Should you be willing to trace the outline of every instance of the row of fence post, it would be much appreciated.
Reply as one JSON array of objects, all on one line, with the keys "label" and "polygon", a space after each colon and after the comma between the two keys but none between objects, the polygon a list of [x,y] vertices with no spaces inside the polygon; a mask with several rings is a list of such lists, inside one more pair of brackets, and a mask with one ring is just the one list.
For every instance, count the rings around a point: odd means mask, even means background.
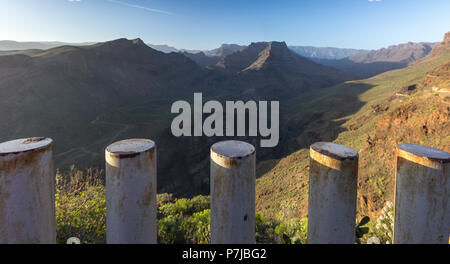
[{"label": "row of fence post", "polygon": [[[53,162],[53,140],[48,138],[27,138],[0,143],[0,243],[56,243],[55,198],[55,174]],[[450,231],[450,154],[441,150],[426,146],[410,144],[399,144],[396,155],[394,243],[447,243]],[[156,205],[157,179],[157,152],[155,142],[148,139],[130,139],[113,143],[105,149],[106,171],[106,205],[107,211],[106,224],[107,232],[106,243],[157,243],[157,209]],[[355,227],[359,153],[348,147],[330,142],[318,142],[310,146],[310,168],[308,214],[308,243],[343,243],[350,244],[355,242]],[[212,145],[210,154],[211,244],[255,243],[255,191],[256,151],[252,145],[241,141],[228,140]]]},{"label": "row of fence post", "polygon": [[[450,231],[450,154],[441,150],[427,146],[412,144],[399,144],[396,151],[394,219],[394,233],[393,242],[398,244],[411,243],[448,243]],[[308,243],[355,243],[355,227],[358,169],[358,153],[354,150],[342,145],[326,142],[317,142],[310,147],[310,173],[308,215]]]}]

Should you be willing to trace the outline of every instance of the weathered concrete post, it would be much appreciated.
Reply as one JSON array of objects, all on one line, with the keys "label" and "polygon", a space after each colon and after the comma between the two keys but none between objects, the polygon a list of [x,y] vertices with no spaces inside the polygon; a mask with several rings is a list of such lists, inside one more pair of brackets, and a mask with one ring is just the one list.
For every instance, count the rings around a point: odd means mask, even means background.
[{"label": "weathered concrete post", "polygon": [[53,161],[53,140],[49,138],[29,138],[27,139],[19,139],[2,143],[0,145],[0,244],[6,243],[17,244],[33,244],[37,243],[42,244],[56,244],[55,194],[55,173]]},{"label": "weathered concrete post", "polygon": [[394,237],[394,243],[398,244],[413,243],[440,243],[444,244],[448,243],[450,230],[450,154],[441,150],[427,146],[411,144],[400,144],[397,148],[396,169],[395,204]]},{"label": "weathered concrete post", "polygon": [[156,160],[157,156],[155,143],[151,140],[145,139],[129,139],[113,143],[105,149],[106,169],[106,202],[107,216],[106,220],[107,230],[106,239],[108,244],[155,244],[157,241],[157,214],[156,201],[157,173]]},{"label": "weathered concrete post", "polygon": [[358,168],[358,153],[354,150],[348,147],[334,143],[324,142],[317,142],[310,146],[310,165],[309,188],[308,215],[308,243],[313,244],[351,244],[355,243],[355,230]]},{"label": "weathered concrete post", "polygon": [[211,148],[211,169],[210,173],[211,179],[211,243],[216,244],[251,244],[255,243],[255,180],[256,152],[254,147],[246,142],[230,140],[216,143]]}]

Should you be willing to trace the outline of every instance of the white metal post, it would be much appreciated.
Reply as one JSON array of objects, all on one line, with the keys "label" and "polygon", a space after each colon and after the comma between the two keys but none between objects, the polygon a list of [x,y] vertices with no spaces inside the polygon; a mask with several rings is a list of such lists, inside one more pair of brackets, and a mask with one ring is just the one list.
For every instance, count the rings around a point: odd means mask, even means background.
[{"label": "white metal post", "polygon": [[155,244],[157,241],[157,219],[156,196],[157,186],[156,145],[152,140],[146,139],[129,139],[114,143],[108,146],[105,151],[106,167],[106,175],[107,217],[106,221],[107,229],[107,243],[112,244]]},{"label": "white metal post", "polygon": [[310,146],[310,167],[308,213],[308,243],[313,244],[351,244],[355,243],[356,201],[357,195],[358,155],[356,151],[346,146],[327,142],[318,142]]},{"label": "white metal post", "polygon": [[398,244],[413,243],[438,243],[447,244],[449,240],[450,226],[450,154],[441,150],[427,146],[412,144],[401,144],[397,146],[396,169],[395,204],[394,237],[394,243]]},{"label": "white metal post", "polygon": [[19,139],[6,142],[0,144],[0,243],[23,244],[56,244],[55,194],[55,173],[53,159],[53,140],[49,138],[28,138],[26,139]]},{"label": "white metal post", "polygon": [[255,243],[255,180],[256,152],[254,147],[250,144],[240,141],[229,140],[216,143],[211,148],[211,237],[211,243],[216,244],[251,244]]}]

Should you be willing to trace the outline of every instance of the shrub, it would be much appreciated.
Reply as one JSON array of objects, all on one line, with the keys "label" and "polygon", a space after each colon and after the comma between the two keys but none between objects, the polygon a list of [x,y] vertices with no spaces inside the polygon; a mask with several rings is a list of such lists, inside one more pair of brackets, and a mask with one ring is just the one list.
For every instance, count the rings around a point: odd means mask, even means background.
[{"label": "shrub", "polygon": [[170,201],[161,205],[158,209],[158,237],[159,243],[165,243],[169,244],[174,243],[178,244],[181,243],[210,243],[210,221],[209,196],[204,196],[200,195],[190,199],[183,198]]},{"label": "shrub", "polygon": [[158,243],[167,244],[181,244],[186,243],[184,232],[182,228],[182,223],[184,219],[179,215],[170,215],[158,220]]},{"label": "shrub", "polygon": [[264,218],[261,214],[257,213],[255,215],[255,235],[256,243],[260,243],[264,244],[269,243],[273,243],[275,240],[275,228],[277,224],[274,220],[269,220]]},{"label": "shrub", "polygon": [[206,209],[201,212],[194,213],[193,215],[186,220],[183,224],[185,232],[186,242],[193,244],[207,244],[211,242],[210,233],[210,209]]},{"label": "shrub", "polygon": [[285,244],[303,244],[307,243],[307,223],[308,221],[306,217],[301,219],[297,218],[292,218],[283,223],[280,223],[275,229],[275,233],[277,236],[275,242]]},{"label": "shrub", "polygon": [[183,198],[179,199],[175,199],[174,202],[169,202],[161,206],[158,211],[162,216],[177,215],[187,215],[189,216],[196,212],[199,212],[209,208],[209,196],[204,196],[200,195],[190,199]]},{"label": "shrub", "polygon": [[55,206],[56,212],[57,243],[66,243],[67,239],[71,237],[76,237],[80,239],[82,243],[104,243],[106,239],[106,208],[105,189],[101,181],[102,170],[94,169],[88,169],[83,172],[78,170],[73,165],[67,174],[64,175],[57,171],[56,178],[56,192],[55,196],[56,200]]}]

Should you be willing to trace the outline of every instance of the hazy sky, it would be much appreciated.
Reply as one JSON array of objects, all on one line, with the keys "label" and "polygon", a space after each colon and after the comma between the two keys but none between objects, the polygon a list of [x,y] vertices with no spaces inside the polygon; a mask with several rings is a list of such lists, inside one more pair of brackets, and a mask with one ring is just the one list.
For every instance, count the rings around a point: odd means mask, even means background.
[{"label": "hazy sky", "polygon": [[217,47],[222,43],[248,44],[257,41],[284,40],[289,45],[334,46],[332,47],[375,49],[409,41],[441,41],[445,32],[450,31],[450,0],[299,0],[295,1],[281,0],[274,1],[258,0],[0,0],[0,40],[37,41],[49,41],[54,40],[70,42],[105,41],[123,37],[130,38],[140,37],[146,42],[156,44],[167,44],[178,48],[199,49],[208,49]]}]

